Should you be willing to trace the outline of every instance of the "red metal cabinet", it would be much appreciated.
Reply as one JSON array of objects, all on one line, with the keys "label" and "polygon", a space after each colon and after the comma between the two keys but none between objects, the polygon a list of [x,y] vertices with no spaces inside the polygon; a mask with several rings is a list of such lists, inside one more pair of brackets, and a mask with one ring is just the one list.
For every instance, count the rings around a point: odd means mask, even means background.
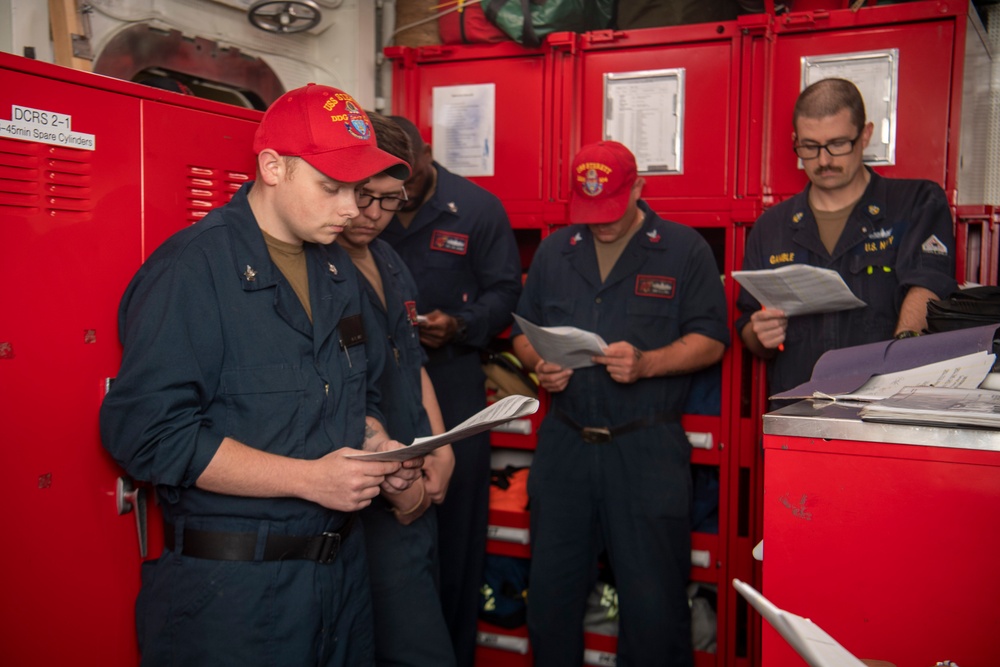
[{"label": "red metal cabinet", "polygon": [[[642,174],[646,181],[642,196],[655,210],[663,209],[668,214],[678,211],[730,211],[735,188],[736,141],[741,53],[739,48],[740,34],[735,21],[718,23],[617,32],[608,31],[589,33],[581,37],[578,57],[579,86],[575,95],[566,100],[566,112],[578,118],[578,127],[565,151],[569,159],[580,146],[604,139],[607,104],[605,88],[606,76],[663,70],[683,72],[683,83],[680,87],[683,109],[679,173],[661,175],[654,172]],[[564,169],[560,179],[560,198],[568,197],[570,170]]]},{"label": "red metal cabinet", "polygon": [[963,2],[918,2],[863,8],[859,11],[805,12],[779,17],[772,26],[771,45],[767,68],[770,87],[763,153],[765,190],[779,200],[799,192],[808,182],[792,151],[792,108],[801,89],[803,58],[898,50],[898,67],[894,164],[874,166],[882,176],[897,178],[926,178],[941,184],[951,195],[956,185],[959,163],[961,112],[969,3]]},{"label": "red metal cabinet", "polygon": [[[30,73],[0,68],[0,124],[8,124],[13,105],[66,115],[74,132],[96,136],[96,150],[62,147],[27,139],[0,138],[0,210],[4,229],[0,252],[0,268],[5,286],[0,327],[0,409],[4,446],[0,503],[7,508],[0,571],[4,572],[4,595],[0,596],[0,652],[4,664],[133,664],[137,661],[131,607],[138,585],[139,549],[133,517],[118,517],[115,496],[117,468],[100,446],[97,416],[106,377],[113,375],[118,359],[116,302],[138,261],[140,234],[137,215],[140,206],[139,155],[133,145],[139,135],[139,100],[120,97],[113,98],[78,84],[47,85]],[[13,58],[3,57],[0,67],[12,65]]]},{"label": "red metal cabinet", "polygon": [[[186,181],[191,167],[218,167],[252,175],[251,138],[260,114],[20,58],[0,53],[0,215],[3,221],[0,268],[5,286],[0,326],[0,421],[4,445],[0,502],[8,509],[0,564],[6,592],[0,598],[0,662],[6,665],[135,665],[138,661],[133,611],[142,560],[134,512],[119,516],[116,494],[121,471],[101,447],[97,417],[107,380],[116,374],[120,356],[117,327],[117,304],[131,276],[160,240],[191,221],[191,184]],[[148,554],[156,558],[162,544],[154,505],[150,501]],[[59,143],[72,132],[87,148]]]},{"label": "red metal cabinet", "polygon": [[[859,658],[886,660],[900,667],[926,667],[945,660],[974,667],[996,664],[1000,649],[995,602],[1000,594],[1000,575],[992,565],[1000,545],[1000,432],[868,424],[856,420],[856,408],[814,409],[807,401],[765,416],[764,549],[764,593],[775,605],[811,619]],[[763,667],[805,665],[771,627],[763,628]]]},{"label": "red metal cabinet", "polygon": [[545,51],[525,49],[515,44],[503,43],[489,46],[404,48],[388,49],[394,65],[393,87],[396,113],[405,116],[417,126],[427,142],[434,146],[432,98],[435,87],[483,84],[495,84],[494,176],[471,176],[470,180],[487,189],[501,199],[514,227],[542,227],[546,222],[559,221],[561,211],[547,212],[548,192],[546,178],[551,169],[552,103],[548,92],[553,86],[550,60]]},{"label": "red metal cabinet", "polygon": [[234,118],[228,107],[212,111],[144,100],[142,158],[145,177],[143,220],[143,260],[175,231],[204,217],[210,210],[225,204],[240,187],[255,177],[255,163],[252,148],[252,139],[261,113],[248,112],[245,118]]}]

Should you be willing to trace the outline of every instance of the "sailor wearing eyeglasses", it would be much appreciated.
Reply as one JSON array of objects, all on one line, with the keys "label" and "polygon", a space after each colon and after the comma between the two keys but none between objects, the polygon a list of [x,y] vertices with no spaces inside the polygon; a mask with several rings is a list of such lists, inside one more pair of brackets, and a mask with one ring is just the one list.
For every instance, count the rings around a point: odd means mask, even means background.
[{"label": "sailor wearing eyeglasses", "polygon": [[828,350],[920,334],[926,327],[926,302],[945,297],[956,288],[953,223],[947,199],[940,185],[928,180],[883,178],[863,164],[863,154],[872,136],[873,124],[866,121],[863,98],[853,82],[832,77],[812,84],[801,93],[793,110],[793,147],[811,183],[802,192],[764,212],[748,235],[743,270],[773,269],[792,262],[836,270],[854,294],[867,304],[864,308],[788,318],[781,310],[765,309],[743,289],[739,295],[737,328],[746,347],[768,362],[768,389],[772,396],[809,380],[815,361]]},{"label": "sailor wearing eyeglasses", "polygon": [[[403,493],[378,497],[362,513],[371,584],[374,631],[375,665],[432,665],[436,667],[455,667],[455,658],[437,590],[438,575],[436,506],[444,500],[455,463],[452,447],[448,444],[425,457],[421,478]],[[385,172],[372,177],[357,190],[355,197],[359,213],[337,239],[360,274],[371,308],[370,335],[385,344],[387,362],[378,384],[381,397],[379,407],[386,418],[386,430],[398,441],[409,444],[416,438],[446,431],[433,386],[424,367],[426,356],[419,342],[416,282],[400,256],[384,241],[377,238],[408,197],[402,181]],[[374,112],[369,113],[379,149],[412,165],[413,160],[409,137],[392,121]]]},{"label": "sailor wearing eyeglasses", "polygon": [[[521,289],[521,259],[513,230],[500,198],[462,176],[453,173],[434,160],[432,148],[411,120],[393,115],[391,119],[409,135],[414,153],[412,176],[404,183],[410,200],[396,214],[380,236],[398,252],[418,282],[419,339],[428,355],[427,371],[437,392],[446,428],[452,428],[486,407],[485,380],[479,353],[510,325]],[[485,432],[465,439],[455,451],[455,471],[446,500],[437,508],[441,565],[440,595],[459,667],[471,667],[475,660],[478,615],[487,541],[490,481],[490,436]]]}]

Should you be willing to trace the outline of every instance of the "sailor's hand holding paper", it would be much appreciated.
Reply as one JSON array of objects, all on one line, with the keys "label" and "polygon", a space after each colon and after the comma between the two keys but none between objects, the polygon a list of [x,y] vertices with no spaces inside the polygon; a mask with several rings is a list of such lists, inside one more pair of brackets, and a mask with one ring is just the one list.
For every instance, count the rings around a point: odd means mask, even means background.
[{"label": "sailor's hand holding paper", "polygon": [[632,383],[641,378],[650,376],[649,370],[642,351],[625,341],[619,341],[608,345],[604,355],[595,356],[592,358],[594,362],[605,366],[612,380],[624,384]]},{"label": "sailor's hand holding paper", "polygon": [[788,319],[783,310],[763,308],[754,312],[750,319],[751,328],[753,333],[763,350],[772,351],[777,350],[785,341],[788,324]]},{"label": "sailor's hand holding paper", "polygon": [[566,387],[574,371],[571,369],[566,369],[554,363],[548,362],[543,359],[539,359],[535,365],[534,369],[539,381],[539,385],[550,393],[562,392]]}]

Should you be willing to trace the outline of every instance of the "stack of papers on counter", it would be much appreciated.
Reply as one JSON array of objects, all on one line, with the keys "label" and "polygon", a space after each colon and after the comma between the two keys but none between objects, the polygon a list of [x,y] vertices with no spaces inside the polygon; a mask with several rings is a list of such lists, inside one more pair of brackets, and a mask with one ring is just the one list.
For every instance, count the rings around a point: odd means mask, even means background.
[{"label": "stack of papers on counter", "polygon": [[818,391],[813,393],[815,398],[838,400],[875,401],[886,399],[909,387],[929,387],[963,389],[979,389],[995,364],[997,355],[981,351],[966,355],[906,370],[873,376],[855,391],[843,394],[829,395]]},{"label": "stack of papers on counter", "polygon": [[989,374],[989,357],[995,354],[995,342],[1000,334],[1000,324],[982,326],[898,340],[891,340],[826,351],[814,365],[811,379],[799,386],[770,397],[776,399],[840,398],[854,395],[869,396],[866,400],[885,398],[904,386],[949,383],[954,387],[976,388]]},{"label": "stack of papers on counter", "polygon": [[864,421],[955,427],[971,427],[1000,429],[1000,391],[976,389],[963,389],[928,387],[909,387],[889,398],[869,404],[860,410],[859,415]]}]

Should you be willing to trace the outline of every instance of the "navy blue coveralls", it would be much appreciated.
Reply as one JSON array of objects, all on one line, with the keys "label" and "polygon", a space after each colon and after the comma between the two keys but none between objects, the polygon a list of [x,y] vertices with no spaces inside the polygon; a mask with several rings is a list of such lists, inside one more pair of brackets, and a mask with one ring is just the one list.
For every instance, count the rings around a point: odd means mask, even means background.
[{"label": "navy blue coveralls", "polygon": [[[398,252],[417,281],[419,314],[439,309],[446,314],[463,318],[467,327],[464,340],[451,342],[438,349],[428,349],[428,373],[436,391],[446,428],[452,428],[485,407],[485,381],[479,351],[508,326],[521,288],[521,266],[517,245],[506,214],[497,196],[434,163],[437,173],[436,191],[420,208],[407,229],[395,217],[380,236]],[[455,447],[456,465],[446,499],[438,508],[442,604],[459,665],[470,666],[474,660],[478,606],[485,556],[488,516],[490,463],[489,433],[471,437]]]},{"label": "navy blue coveralls", "polygon": [[[311,536],[344,529],[345,515],[299,498],[253,498],[216,494],[194,486],[226,436],[269,453],[314,460],[342,446],[362,446],[366,414],[378,417],[378,391],[365,380],[370,371],[377,377],[384,363],[384,346],[345,338],[346,332],[359,333],[358,318],[371,316],[351,261],[341,247],[305,244],[313,322],[271,258],[247,200],[248,183],[224,206],[170,238],[139,268],[120,304],[119,325],[124,348],[121,369],[101,407],[101,429],[104,446],[132,477],[154,483],[166,524],[173,527],[174,550],[165,550],[157,561],[144,563],[136,610],[138,637],[144,665],[298,665],[353,666],[371,664],[373,659],[371,602],[362,530],[355,524],[333,562],[262,560],[270,538],[276,535]],[[183,554],[185,530],[256,534],[255,561],[196,558]]]},{"label": "navy blue coveralls", "polygon": [[[691,383],[691,375],[656,377],[625,385],[612,380],[602,364],[575,370],[565,390],[552,394],[552,405],[540,428],[529,480],[532,553],[527,621],[536,665],[579,667],[583,658],[583,621],[587,598],[596,580],[598,555],[606,547],[617,584],[620,607],[618,666],[692,665],[691,623],[686,591],[690,569],[690,445],[678,420]],[[573,326],[598,333],[606,342],[627,341],[640,350],[659,349],[692,332],[729,344],[726,304],[718,269],[709,246],[694,229],[660,219],[641,201],[647,219],[630,241],[603,284],[600,279],[592,235],[586,224],[563,228],[544,239],[533,258],[517,314],[543,326]],[[560,413],[582,427],[618,427],[643,421],[646,425],[602,443],[586,442],[580,431],[557,417]]]},{"label": "navy blue coveralls", "polygon": [[[375,623],[375,653],[377,665],[428,667],[448,667],[456,662],[438,596],[437,518],[434,504],[417,520],[406,526],[399,523],[385,500],[380,495],[362,512],[369,563]],[[384,241],[376,239],[368,246],[382,279],[385,307],[370,283],[361,276],[375,315],[367,334],[385,343],[388,349],[386,368],[379,383],[381,394],[380,408],[386,419],[386,428],[391,437],[405,444],[411,443],[415,438],[432,434],[422,402],[421,370],[425,356],[419,341],[416,317],[416,286],[412,276],[397,253]]]},{"label": "navy blue coveralls", "polygon": [[[850,215],[832,254],[824,248],[808,198],[809,188],[763,213],[748,235],[743,270],[773,269],[794,262],[836,270],[851,290],[867,307],[830,313],[790,317],[783,349],[767,364],[769,393],[778,394],[809,380],[815,363],[825,351],[892,339],[902,303],[910,286],[925,287],[943,299],[956,289],[953,222],[946,196],[940,187],[929,180],[885,179],[869,169],[871,181]],[[742,289],[737,303],[741,313],[736,330],[741,331],[761,304]]]}]

